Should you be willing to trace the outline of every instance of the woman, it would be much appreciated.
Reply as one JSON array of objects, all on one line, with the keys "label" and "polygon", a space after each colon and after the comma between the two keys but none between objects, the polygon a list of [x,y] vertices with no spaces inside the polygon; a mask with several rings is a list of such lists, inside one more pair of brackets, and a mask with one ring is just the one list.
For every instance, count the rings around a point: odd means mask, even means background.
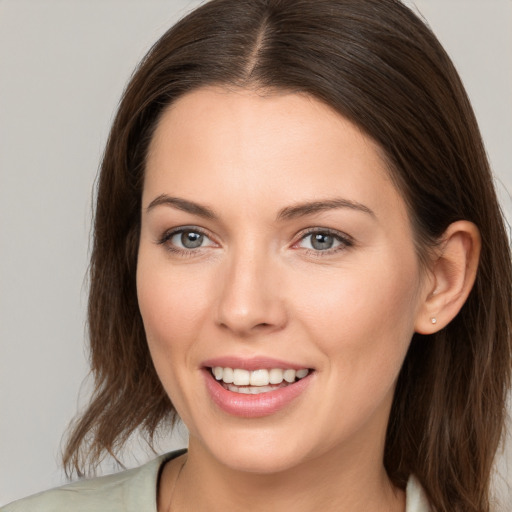
[{"label": "woman", "polygon": [[161,38],[141,64],[125,92],[107,145],[99,182],[91,272],[89,323],[96,392],[86,413],[76,422],[63,461],[80,474],[106,452],[115,453],[137,427],[152,436],[158,427],[168,428],[179,415],[191,432],[188,452],[167,455],[140,469],[97,480],[82,482],[13,504],[5,510],[139,510],[294,509],[298,510],[489,511],[489,481],[493,459],[503,430],[505,400],[510,381],[510,253],[477,125],[457,73],[434,36],[409,10],[394,0],[337,1],[213,0],[186,17]]}]

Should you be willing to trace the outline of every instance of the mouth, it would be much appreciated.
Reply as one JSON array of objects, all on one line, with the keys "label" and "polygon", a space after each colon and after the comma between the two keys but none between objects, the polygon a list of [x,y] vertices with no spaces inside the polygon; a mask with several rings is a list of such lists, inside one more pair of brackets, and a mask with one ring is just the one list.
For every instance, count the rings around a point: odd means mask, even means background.
[{"label": "mouth", "polygon": [[310,396],[307,390],[313,388],[317,373],[316,369],[310,368],[297,363],[260,356],[245,358],[233,356],[224,356],[204,361],[201,367],[207,392],[215,407],[230,415],[245,418],[257,418],[272,415],[282,410],[298,406],[306,396]]},{"label": "mouth", "polygon": [[207,368],[211,375],[225,390],[235,393],[250,395],[256,395],[270,392],[287,387],[307,377],[314,370],[307,368],[296,369],[286,368],[264,368],[252,370],[237,368],[216,366]]}]

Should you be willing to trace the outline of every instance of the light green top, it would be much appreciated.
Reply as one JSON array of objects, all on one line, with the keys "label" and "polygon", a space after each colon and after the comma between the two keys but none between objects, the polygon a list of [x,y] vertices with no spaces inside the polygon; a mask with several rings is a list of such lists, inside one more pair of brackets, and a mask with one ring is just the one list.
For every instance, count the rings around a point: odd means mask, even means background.
[{"label": "light green top", "polygon": [[[79,481],[57,488],[46,491],[12,503],[0,509],[0,512],[157,512],[157,487],[160,471],[164,463],[184,453],[185,450],[179,450],[162,456],[140,467],[112,475]],[[429,512],[428,503],[421,487],[414,477],[410,477],[406,491],[406,512]]]}]

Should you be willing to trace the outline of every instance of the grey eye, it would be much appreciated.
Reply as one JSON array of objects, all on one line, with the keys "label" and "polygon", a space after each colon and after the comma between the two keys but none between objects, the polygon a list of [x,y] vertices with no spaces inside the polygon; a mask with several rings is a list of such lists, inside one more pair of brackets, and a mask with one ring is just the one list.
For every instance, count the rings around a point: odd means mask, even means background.
[{"label": "grey eye", "polygon": [[211,245],[210,240],[203,233],[190,229],[183,230],[174,233],[170,240],[171,244],[179,248],[188,249],[194,249],[199,248],[205,245]]},{"label": "grey eye", "polygon": [[343,247],[347,247],[351,245],[350,241],[342,237],[327,231],[316,231],[305,235],[300,241],[298,245],[303,248],[320,252]]},{"label": "grey eye", "polygon": [[311,239],[310,243],[312,248],[318,250],[325,250],[330,249],[334,246],[335,240],[334,236],[327,233],[315,233],[310,235]]},{"label": "grey eye", "polygon": [[191,249],[196,248],[202,245],[204,237],[205,236],[197,232],[189,231],[184,231],[181,235],[181,242],[184,247]]}]

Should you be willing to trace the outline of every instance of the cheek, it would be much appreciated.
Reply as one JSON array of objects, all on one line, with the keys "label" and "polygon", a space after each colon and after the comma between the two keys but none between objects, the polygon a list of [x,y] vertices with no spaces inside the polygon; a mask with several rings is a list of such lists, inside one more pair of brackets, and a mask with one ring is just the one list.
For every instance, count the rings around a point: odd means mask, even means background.
[{"label": "cheek", "polygon": [[311,337],[321,344],[323,351],[334,360],[339,357],[349,366],[374,364],[379,367],[386,360],[395,367],[400,365],[413,333],[419,287],[418,272],[415,258],[405,259],[401,257],[393,263],[393,258],[380,258],[380,262],[368,265],[360,269],[351,268],[341,269],[331,277],[314,281],[313,277],[308,277],[302,281],[303,290],[296,289],[293,294],[297,299],[297,316],[308,331]]},{"label": "cheek", "polygon": [[208,310],[208,302],[207,283],[200,275],[183,272],[175,268],[171,269],[167,262],[154,261],[145,257],[141,250],[137,272],[137,290],[139,306],[143,320],[150,349],[155,356],[164,353],[168,355],[172,352],[177,352],[197,337],[204,316]]},{"label": "cheek", "polygon": [[142,316],[148,345],[152,360],[159,378],[181,419],[188,425],[192,425],[189,404],[197,402],[198,396],[186,396],[197,391],[197,387],[188,388],[184,385],[197,370],[194,365],[198,358],[193,356],[197,347],[195,342],[201,337],[200,333],[208,307],[204,279],[190,279],[190,272],[186,276],[178,269],[169,269],[168,263],[145,257],[143,253],[139,257],[137,272],[137,292],[140,311]]},{"label": "cheek", "polygon": [[308,335],[322,354],[321,374],[326,376],[325,389],[332,390],[318,406],[318,416],[332,419],[330,423],[334,436],[338,435],[337,425],[345,425],[348,430],[359,431],[370,418],[380,417],[383,425],[387,421],[395,384],[413,334],[417,289],[413,284],[417,278],[414,265],[400,265],[395,268],[388,265],[387,272],[342,272],[334,279],[324,281],[323,286],[307,287],[315,293],[300,294],[297,290],[295,297],[302,297],[299,316]]}]

